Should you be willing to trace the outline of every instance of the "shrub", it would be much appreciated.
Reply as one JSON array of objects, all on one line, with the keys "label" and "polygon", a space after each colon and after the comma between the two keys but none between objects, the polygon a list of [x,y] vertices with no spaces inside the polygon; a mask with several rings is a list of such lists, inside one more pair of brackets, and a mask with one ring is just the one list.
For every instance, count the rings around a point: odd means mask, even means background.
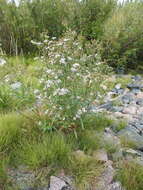
[{"label": "shrub", "polygon": [[[41,127],[46,131],[53,130],[57,129],[65,131],[75,131],[79,122],[81,127],[84,128],[82,121],[88,110],[93,101],[103,94],[100,85],[106,77],[105,73],[110,72],[110,68],[106,64],[100,60],[100,56],[95,48],[96,54],[92,52],[92,54],[87,54],[82,46],[82,40],[78,39],[75,42],[75,37],[76,33],[71,31],[66,34],[66,36],[58,41],[47,39],[41,42],[41,47],[43,66],[43,72],[39,80],[41,84],[41,89],[38,96],[40,104],[45,106],[41,106],[37,112],[37,114],[39,117],[39,123]],[[87,46],[87,52],[89,47]]]},{"label": "shrub", "polygon": [[103,57],[107,60],[109,64],[121,70],[122,69],[124,70],[130,68],[134,69],[135,68],[143,63],[143,58],[142,54],[143,48],[143,30],[142,32],[143,24],[143,3],[138,1],[127,3],[125,5],[115,10],[113,14],[107,21],[105,24],[104,28],[103,43],[104,47],[105,47],[103,51]]},{"label": "shrub", "polygon": [[103,28],[103,24],[108,17],[111,11],[115,6],[116,5],[116,1],[112,0],[88,0],[84,1],[86,0],[81,1],[71,0],[71,3],[69,7],[68,5],[69,13],[69,20],[70,28],[74,30],[79,34],[81,34],[88,39],[96,39],[102,36]]}]

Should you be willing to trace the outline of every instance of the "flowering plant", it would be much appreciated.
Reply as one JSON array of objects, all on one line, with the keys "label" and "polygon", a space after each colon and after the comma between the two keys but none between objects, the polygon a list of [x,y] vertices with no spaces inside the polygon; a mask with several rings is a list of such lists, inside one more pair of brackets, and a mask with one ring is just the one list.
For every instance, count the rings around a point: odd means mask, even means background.
[{"label": "flowering plant", "polygon": [[[103,89],[101,88],[101,84],[106,77],[102,70],[109,72],[109,68],[101,60],[96,48],[94,48],[92,54],[88,53],[89,43],[86,48],[85,45],[83,47],[83,41],[80,39],[76,39],[76,32],[70,32],[70,36],[68,32],[63,39],[57,40],[55,38],[51,39],[47,37],[42,42],[38,42],[37,45],[41,47],[42,54],[40,58],[41,62],[43,65],[43,71],[40,77],[39,82],[41,83],[41,87],[42,91],[36,91],[38,99],[38,104],[42,110],[39,115],[40,120],[39,125],[45,129],[43,130],[49,130],[58,129],[68,131],[66,130],[76,129],[77,125],[80,120],[81,127],[84,128],[83,124],[82,119],[87,112],[90,106],[94,100],[99,98],[103,92]],[[33,43],[36,44],[36,42]]]}]

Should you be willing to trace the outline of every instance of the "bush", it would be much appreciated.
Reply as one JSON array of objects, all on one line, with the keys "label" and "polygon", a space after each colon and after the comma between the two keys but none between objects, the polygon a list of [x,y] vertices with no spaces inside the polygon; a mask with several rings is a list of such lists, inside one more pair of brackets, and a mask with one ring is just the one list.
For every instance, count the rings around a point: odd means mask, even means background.
[{"label": "bush", "polygon": [[40,38],[40,34],[43,32],[47,33],[50,37],[54,36],[58,37],[64,32],[65,28],[63,22],[63,17],[65,13],[65,12],[62,8],[65,6],[62,6],[61,1],[55,0],[53,4],[53,0],[44,0],[40,1],[36,0],[32,1],[26,1],[28,0],[21,1],[18,7],[13,3],[12,2],[7,3],[5,0],[1,0],[0,15],[0,42],[2,43],[2,47],[4,51],[8,54],[12,54],[16,55],[22,53],[27,54],[36,52],[37,48],[32,46],[29,42],[33,39],[35,39],[39,40]]},{"label": "bush", "polygon": [[92,105],[93,101],[99,97],[103,94],[100,84],[104,81],[106,77],[105,73],[110,72],[110,68],[106,64],[101,61],[100,55],[96,51],[96,47],[93,54],[87,54],[88,48],[91,46],[87,46],[86,52],[82,45],[82,40],[79,39],[75,41],[75,37],[76,33],[70,31],[70,33],[68,32],[65,37],[59,40],[59,41],[47,39],[40,43],[41,45],[42,59],[44,67],[43,68],[43,75],[39,76],[39,80],[41,84],[41,90],[39,93],[40,97],[39,102],[44,103],[43,109],[37,112],[42,113],[39,118],[40,127],[47,131],[55,129],[66,131],[75,131],[77,127],[77,121],[83,129],[84,127],[82,120],[84,116],[87,112],[90,105]]},{"label": "bush", "polygon": [[69,12],[69,24],[71,29],[75,30],[78,34],[82,34],[84,36],[88,39],[97,39],[97,38],[102,36],[103,28],[103,24],[104,22],[108,17],[111,11],[116,5],[116,1],[114,0],[85,0],[81,1],[71,0],[71,3],[69,7],[68,6]]},{"label": "bush", "polygon": [[125,69],[130,68],[134,69],[135,68],[143,63],[143,29],[142,31],[143,25],[143,3],[138,1],[135,2],[127,3],[122,7],[118,8],[113,14],[107,21],[104,27],[103,44],[105,48],[104,47],[103,54],[103,58],[107,59],[109,64],[115,67]]}]

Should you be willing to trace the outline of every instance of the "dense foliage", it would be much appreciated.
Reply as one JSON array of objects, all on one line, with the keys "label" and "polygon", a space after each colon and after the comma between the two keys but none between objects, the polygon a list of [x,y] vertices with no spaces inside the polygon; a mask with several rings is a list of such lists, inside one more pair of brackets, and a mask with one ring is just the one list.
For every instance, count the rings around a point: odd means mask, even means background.
[{"label": "dense foliage", "polygon": [[143,34],[142,30],[143,24],[143,3],[141,0],[131,1],[127,1],[123,4],[119,4],[117,0],[81,0],[83,1],[75,0],[41,0],[43,1],[35,0],[31,1],[21,0],[18,7],[15,3],[15,1],[8,2],[7,0],[0,0],[0,43],[4,52],[11,55],[24,54],[33,54],[37,53],[38,47],[33,47],[30,41],[34,40],[38,41],[42,39],[43,35],[47,34],[50,38],[54,37],[59,38],[65,34],[69,29],[76,32],[75,40],[81,34],[85,39],[85,44],[87,41],[98,40],[102,44],[103,48],[101,52],[102,60],[106,60],[112,66],[124,69],[129,68],[137,68],[137,65],[142,65],[143,59],[142,53],[143,49]]},{"label": "dense foliage", "polygon": [[140,2],[136,3],[128,3],[123,7],[117,9],[113,14],[107,21],[105,25],[103,38],[104,50],[104,56],[103,56],[112,66],[116,66],[121,67],[124,69],[129,68],[135,69],[138,65],[142,65],[143,67],[143,29],[142,31],[143,25],[143,2]]}]

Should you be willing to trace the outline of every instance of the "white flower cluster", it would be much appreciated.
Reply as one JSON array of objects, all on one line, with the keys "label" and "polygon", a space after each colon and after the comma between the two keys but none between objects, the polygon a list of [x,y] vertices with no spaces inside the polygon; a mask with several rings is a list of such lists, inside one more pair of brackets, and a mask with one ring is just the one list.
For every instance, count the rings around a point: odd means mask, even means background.
[{"label": "white flower cluster", "polygon": [[72,119],[75,120],[81,118],[82,114],[86,113],[87,111],[87,109],[83,107],[84,108],[79,109],[76,114],[74,118]]},{"label": "white flower cluster", "polygon": [[55,96],[60,95],[58,96],[62,96],[68,94],[70,91],[69,90],[65,88],[61,88],[61,90],[59,87],[58,90],[57,88],[53,94]]},{"label": "white flower cluster", "polygon": [[78,63],[76,63],[72,65],[71,70],[73,72],[77,72],[80,66]]}]

